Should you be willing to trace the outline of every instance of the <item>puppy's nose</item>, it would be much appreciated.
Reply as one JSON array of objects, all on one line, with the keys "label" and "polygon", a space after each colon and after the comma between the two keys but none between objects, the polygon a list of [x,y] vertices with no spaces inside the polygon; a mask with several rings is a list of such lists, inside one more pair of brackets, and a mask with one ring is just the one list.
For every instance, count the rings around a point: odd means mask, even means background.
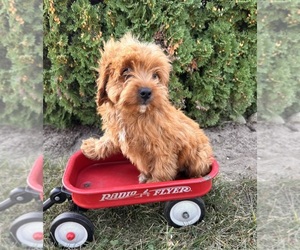
[{"label": "puppy's nose", "polygon": [[152,92],[150,88],[144,87],[142,89],[141,87],[138,91],[139,95],[143,101],[146,101],[150,99]]}]

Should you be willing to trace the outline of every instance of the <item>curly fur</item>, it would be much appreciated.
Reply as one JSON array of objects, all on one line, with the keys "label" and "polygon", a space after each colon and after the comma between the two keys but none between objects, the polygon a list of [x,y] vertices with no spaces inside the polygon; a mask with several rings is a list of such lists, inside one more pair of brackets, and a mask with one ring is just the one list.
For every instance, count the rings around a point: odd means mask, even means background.
[{"label": "curly fur", "polygon": [[[212,150],[208,138],[200,128],[198,124],[171,105],[168,96],[168,86],[171,67],[169,59],[157,45],[150,43],[143,43],[128,34],[116,42],[112,39],[105,44],[99,64],[99,77],[97,81],[98,90],[96,99],[98,112],[102,118],[104,134],[100,139],[91,138],[83,141],[81,148],[83,153],[88,157],[94,159],[105,158],[120,151],[134,163],[141,173],[139,182],[147,182],[166,181],[175,179],[179,172],[184,171],[190,178],[204,176],[209,172],[212,161]],[[145,88],[151,92],[149,99],[144,100],[139,92]]]}]

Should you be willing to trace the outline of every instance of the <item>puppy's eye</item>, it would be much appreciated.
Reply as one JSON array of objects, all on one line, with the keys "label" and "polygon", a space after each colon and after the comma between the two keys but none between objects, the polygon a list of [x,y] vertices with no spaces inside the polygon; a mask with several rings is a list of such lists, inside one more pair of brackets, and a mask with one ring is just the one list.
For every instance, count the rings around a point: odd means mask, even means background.
[{"label": "puppy's eye", "polygon": [[132,69],[128,67],[128,68],[123,69],[122,74],[122,76],[126,77],[125,78],[126,80],[129,76],[130,78],[130,73],[132,70]]},{"label": "puppy's eye", "polygon": [[122,75],[129,73],[131,70],[131,68],[127,67],[129,68],[124,68],[122,72]]},{"label": "puppy's eye", "polygon": [[159,78],[159,77],[158,73],[153,73],[152,77],[154,80],[158,80]]}]

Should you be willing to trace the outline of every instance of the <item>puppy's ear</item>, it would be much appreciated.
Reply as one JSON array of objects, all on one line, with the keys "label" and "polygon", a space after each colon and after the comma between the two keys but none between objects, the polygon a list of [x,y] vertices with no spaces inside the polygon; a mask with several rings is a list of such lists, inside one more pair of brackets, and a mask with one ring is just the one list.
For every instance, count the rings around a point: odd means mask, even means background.
[{"label": "puppy's ear", "polygon": [[98,73],[99,71],[99,76],[97,80],[97,85],[98,89],[96,98],[96,102],[98,106],[100,106],[104,103],[110,100],[109,99],[109,98],[106,90],[110,75],[111,71],[112,58],[114,58],[116,52],[115,51],[116,44],[114,40],[110,39],[108,42],[104,42],[103,46],[103,50],[100,50],[101,58],[99,62],[99,66]]},{"label": "puppy's ear", "polygon": [[97,85],[98,89],[97,91],[96,102],[98,106],[102,106],[101,105],[109,100],[108,97],[106,89],[108,80],[109,80],[109,72],[108,65],[104,70],[100,69],[99,76],[97,80]]},{"label": "puppy's ear", "polygon": [[167,88],[169,84],[170,73],[172,69],[172,67],[168,59],[166,57],[166,59],[162,67],[161,68],[161,78],[162,84],[166,86]]},{"label": "puppy's ear", "polygon": [[172,70],[171,60],[169,56],[168,56],[164,53],[162,48],[158,45],[154,44],[148,44],[149,48],[151,48],[152,51],[155,56],[155,60],[154,62],[156,65],[158,69],[157,73],[158,73],[160,77],[160,81],[164,86],[168,87],[169,84],[170,74]]}]

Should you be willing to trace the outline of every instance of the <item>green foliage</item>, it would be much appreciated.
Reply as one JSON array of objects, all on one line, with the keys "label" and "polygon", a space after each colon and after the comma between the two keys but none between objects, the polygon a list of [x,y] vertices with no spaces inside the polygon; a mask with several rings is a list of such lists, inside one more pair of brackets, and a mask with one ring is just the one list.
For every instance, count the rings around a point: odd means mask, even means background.
[{"label": "green foliage", "polygon": [[38,0],[22,1],[5,0],[0,3],[0,20],[2,27],[0,33],[1,38],[0,43],[0,124],[7,124],[21,125],[27,127],[41,125],[42,111],[43,88],[42,81],[43,58],[42,41],[42,4]]},{"label": "green foliage", "polygon": [[96,71],[92,68],[97,65],[97,59],[99,59],[99,50],[102,39],[102,5],[93,6],[87,1],[81,0],[77,1],[64,0],[60,1],[44,1],[44,41],[45,47],[44,56],[45,60],[44,83],[44,99],[45,103],[44,114],[46,121],[61,126],[65,126],[78,121],[84,124],[92,124],[96,120],[94,96],[96,88],[95,87]]},{"label": "green foliage", "polygon": [[[145,41],[154,41],[161,46],[172,59],[173,67],[170,84],[170,95],[171,101],[203,126],[209,126],[214,125],[225,119],[233,118],[244,113],[255,102],[256,88],[256,5],[255,1],[236,2],[232,1],[201,1],[197,0],[173,1],[168,0],[164,1],[146,0],[142,1],[128,0],[120,0],[105,1],[92,6],[88,0],[80,0],[76,1],[66,0],[59,1],[52,0],[44,2],[44,26],[45,36],[44,40],[45,50],[44,96],[45,106],[44,113],[45,121],[60,126],[66,126],[72,123],[77,122],[84,124],[98,124],[99,120],[95,111],[95,81],[97,76],[93,68],[97,66],[97,61],[100,56],[99,50],[102,46],[103,42],[112,36],[119,38],[128,30]],[[201,4],[206,2],[206,6]]]},{"label": "green foliage", "polygon": [[270,1],[261,1],[258,7],[258,59],[258,109],[260,116],[267,119],[273,116],[285,113],[289,114],[300,111],[300,97],[299,78],[300,66],[299,62],[300,50],[300,34],[299,36],[300,20],[299,10],[300,8],[300,1],[278,2],[270,3]]}]

